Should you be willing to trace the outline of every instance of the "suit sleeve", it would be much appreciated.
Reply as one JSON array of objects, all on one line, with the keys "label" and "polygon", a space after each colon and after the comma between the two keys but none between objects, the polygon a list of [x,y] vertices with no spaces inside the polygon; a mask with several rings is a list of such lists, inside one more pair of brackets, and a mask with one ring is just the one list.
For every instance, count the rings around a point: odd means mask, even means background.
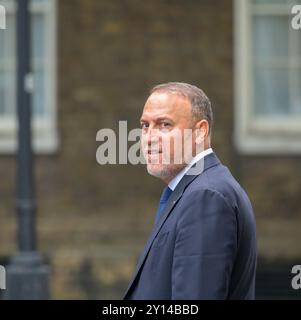
[{"label": "suit sleeve", "polygon": [[237,250],[237,228],[236,212],[228,203],[222,194],[216,191],[207,189],[193,191],[182,202],[182,213],[177,226],[177,233],[175,243],[172,270],[172,299],[226,299],[228,295],[231,274]]}]

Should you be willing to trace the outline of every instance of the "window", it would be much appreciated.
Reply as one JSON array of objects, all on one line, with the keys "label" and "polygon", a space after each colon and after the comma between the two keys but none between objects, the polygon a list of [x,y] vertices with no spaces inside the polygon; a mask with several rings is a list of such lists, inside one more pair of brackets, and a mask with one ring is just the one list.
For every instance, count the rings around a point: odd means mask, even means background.
[{"label": "window", "polygon": [[301,30],[294,30],[291,24],[292,16],[291,11],[293,5],[300,4],[301,0],[235,0],[235,115],[235,143],[240,152],[248,154],[270,154],[274,153],[281,154],[296,154],[301,153]]},{"label": "window", "polygon": [[[31,45],[32,63],[34,79],[34,91],[32,97],[32,111],[33,147],[36,152],[41,153],[50,153],[56,151],[58,146],[58,141],[56,123],[56,59],[56,45],[55,0],[32,0],[30,3],[31,25],[31,33],[32,41]],[[12,0],[0,0],[0,4],[4,6],[6,10],[6,30],[0,30],[0,153],[14,153],[17,145],[16,137],[17,129],[16,106],[16,1]]]}]

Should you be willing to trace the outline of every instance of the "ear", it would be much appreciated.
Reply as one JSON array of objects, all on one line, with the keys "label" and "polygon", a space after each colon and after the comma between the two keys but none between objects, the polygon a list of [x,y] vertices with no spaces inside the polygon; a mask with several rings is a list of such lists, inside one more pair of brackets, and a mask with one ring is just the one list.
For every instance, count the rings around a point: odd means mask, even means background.
[{"label": "ear", "polygon": [[209,124],[207,120],[203,119],[199,121],[198,121],[195,126],[196,132],[196,143],[199,144],[203,142],[208,137],[209,131]]}]

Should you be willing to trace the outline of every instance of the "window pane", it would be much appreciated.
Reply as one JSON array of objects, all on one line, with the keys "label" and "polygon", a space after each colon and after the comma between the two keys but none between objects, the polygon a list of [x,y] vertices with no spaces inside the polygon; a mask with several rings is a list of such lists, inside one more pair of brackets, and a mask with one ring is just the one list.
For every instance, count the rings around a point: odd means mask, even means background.
[{"label": "window pane", "polygon": [[[30,37],[31,41],[31,62],[34,84],[34,88],[31,99],[32,115],[35,119],[33,132],[34,138],[34,148],[40,149],[44,152],[53,152],[57,145],[57,137],[55,133],[55,120],[51,112],[55,105],[53,93],[55,86],[54,72],[49,72],[55,68],[54,64],[53,47],[55,44],[55,7],[57,1],[51,0],[29,0],[29,8],[31,33]],[[7,28],[2,32],[0,31],[0,127],[0,142],[4,152],[10,152],[15,149],[16,144],[14,132],[15,125],[17,125],[16,112],[16,98],[17,72],[16,67],[17,63],[16,32],[17,23],[16,19],[17,9],[17,0],[0,0],[0,4],[4,4],[6,8]]]},{"label": "window pane", "polygon": [[43,14],[34,14],[32,20],[32,45],[33,61],[34,83],[34,90],[32,98],[33,114],[37,117],[45,115],[45,78],[44,53],[45,45],[44,41],[45,37],[45,19]]},{"label": "window pane", "polygon": [[292,115],[293,114],[301,114],[301,70],[299,67],[291,72],[291,102],[290,107]]},{"label": "window pane", "polygon": [[44,114],[45,110],[45,103],[44,99],[45,95],[45,90],[44,72],[41,70],[36,69],[34,73],[34,77],[35,89],[33,96],[32,102],[33,106],[33,112],[35,116],[41,116]]},{"label": "window pane", "polygon": [[294,30],[290,32],[292,33],[291,35],[293,42],[293,46],[295,50],[295,52],[293,52],[293,55],[297,56],[300,60],[298,61],[301,61],[301,32],[300,30],[298,31]]},{"label": "window pane", "polygon": [[[0,115],[6,115],[15,114],[16,104],[15,89],[16,91],[16,53],[16,22],[15,15],[10,12],[7,16],[7,28],[4,32],[0,32]],[[45,79],[45,44],[46,39],[45,34],[45,12],[37,12],[31,15],[31,29],[32,43],[31,50],[33,59],[32,63],[35,81],[35,89],[32,98],[32,106],[34,116],[44,116],[46,112],[45,101],[45,88],[46,84]],[[45,2],[45,0],[34,0],[34,2]]]},{"label": "window pane", "polygon": [[12,54],[15,50],[15,36],[14,38],[15,30],[15,26],[13,17],[11,15],[7,15],[7,28],[4,32],[0,32],[0,117],[6,114],[13,114],[15,110],[15,68],[14,70],[15,63],[14,58]]},{"label": "window pane", "polygon": [[269,68],[255,68],[254,80],[253,93],[254,110],[257,115],[280,115],[287,114],[291,108],[289,106],[288,71],[286,68],[279,68],[275,69]]},{"label": "window pane", "polygon": [[273,16],[259,15],[253,17],[253,51],[255,59],[259,59],[264,58],[264,62],[268,57],[288,57],[288,51],[289,31],[290,27],[289,20],[287,16]]},{"label": "window pane", "polygon": [[4,79],[3,73],[4,72],[0,71],[0,117],[4,114],[5,100],[4,101],[5,95],[4,97],[5,89]]},{"label": "window pane", "polygon": [[32,19],[32,49],[33,57],[36,58],[42,58],[44,53],[44,41],[45,37],[44,32],[44,15],[42,14],[35,14]]},{"label": "window pane", "polygon": [[13,115],[15,110],[15,83],[14,85],[15,78],[13,72],[9,71],[1,71],[0,82],[0,100],[1,104],[0,109],[0,116],[3,115]]},{"label": "window pane", "polygon": [[16,31],[15,26],[15,19],[13,15],[7,13],[6,18],[6,30],[0,32],[0,64],[2,63],[2,59],[5,58],[13,59],[12,54],[12,53],[15,49],[16,42],[15,35]]}]

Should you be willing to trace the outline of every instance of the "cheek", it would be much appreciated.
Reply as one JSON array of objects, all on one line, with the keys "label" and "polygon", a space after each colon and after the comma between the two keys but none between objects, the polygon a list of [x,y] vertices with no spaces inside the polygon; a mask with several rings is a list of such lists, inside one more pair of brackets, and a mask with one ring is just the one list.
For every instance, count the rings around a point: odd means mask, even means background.
[{"label": "cheek", "polygon": [[146,159],[147,155],[147,145],[148,147],[146,135],[143,135],[142,133],[140,140],[140,148],[145,159]]},{"label": "cheek", "polygon": [[169,134],[164,134],[166,135],[162,135],[161,140],[160,138],[162,146],[165,148],[167,148],[172,145],[172,142],[173,136]]},{"label": "cheek", "polygon": [[162,145],[164,161],[165,161],[168,163],[172,163],[174,159],[175,156],[178,152],[179,147],[177,142],[178,136],[176,136],[173,134],[167,134],[169,135],[164,135],[164,137],[162,137]]},{"label": "cheek", "polygon": [[146,134],[144,134],[142,133],[140,137],[140,142],[142,146],[145,146],[147,142],[147,138]]},{"label": "cheek", "polygon": [[172,131],[168,134],[167,134],[162,137],[162,141],[163,145],[169,147],[171,151],[172,152],[173,152],[179,148],[181,149],[181,147],[183,143],[183,135],[181,131],[177,130],[176,131]]}]

